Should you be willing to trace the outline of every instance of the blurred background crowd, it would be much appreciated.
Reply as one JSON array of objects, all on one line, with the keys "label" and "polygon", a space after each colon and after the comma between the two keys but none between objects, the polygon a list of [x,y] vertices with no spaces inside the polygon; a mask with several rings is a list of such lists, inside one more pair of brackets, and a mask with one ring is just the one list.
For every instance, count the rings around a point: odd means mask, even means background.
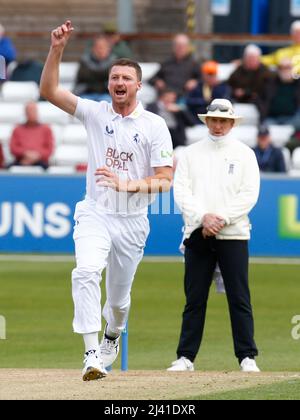
[{"label": "blurred background crowd", "polygon": [[[122,2],[112,1],[118,9],[118,15],[106,17],[91,34],[87,30],[72,38],[73,50],[61,65],[60,82],[67,89],[82,97],[97,101],[110,100],[107,89],[108,69],[117,58],[128,57],[140,62],[143,72],[143,88],[138,96],[144,107],[164,118],[171,132],[176,157],[183,147],[201,139],[206,129],[196,115],[205,112],[208,104],[215,98],[228,98],[235,104],[236,112],[244,117],[244,123],[235,129],[237,137],[254,149],[262,172],[288,173],[292,175],[300,175],[300,20],[291,16],[285,21],[285,40],[268,48],[249,35],[247,40],[241,36],[238,45],[213,45],[212,32],[218,29],[219,15],[214,20],[213,7],[216,2],[206,0],[202,2],[185,0],[177,2],[183,18],[181,24],[176,23],[173,1],[161,1],[161,13],[171,10],[169,16],[152,15],[135,16],[140,26],[137,32],[131,11],[136,10],[134,2],[126,0]],[[18,172],[25,168],[56,173],[71,173],[85,170],[86,132],[76,121],[49,104],[40,97],[38,88],[46,52],[31,48],[12,31],[8,13],[5,22],[0,25],[0,54],[6,59],[6,78],[1,81],[0,104],[0,169]],[[232,20],[240,12],[243,33],[255,30],[245,26],[238,3],[231,0]],[[49,31],[62,22],[59,18],[40,42],[49,44]],[[255,3],[271,7],[275,0],[262,0]],[[109,2],[105,0],[97,2],[105,9]],[[245,2],[253,11],[255,0]],[[263,14],[254,21],[258,27]],[[148,36],[141,26],[144,21]],[[205,39],[204,35],[210,32],[211,36]],[[15,3],[25,5],[26,0]],[[219,30],[227,30],[221,24]],[[51,26],[50,17],[46,26]],[[75,55],[76,45],[80,46]],[[10,8],[14,10],[13,1]],[[201,31],[202,37],[197,36]]]}]

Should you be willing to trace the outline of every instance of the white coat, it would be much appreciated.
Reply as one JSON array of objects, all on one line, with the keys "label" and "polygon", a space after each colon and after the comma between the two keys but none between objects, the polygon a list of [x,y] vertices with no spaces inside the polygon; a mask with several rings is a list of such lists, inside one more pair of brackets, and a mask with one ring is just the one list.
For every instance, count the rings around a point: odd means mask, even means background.
[{"label": "white coat", "polygon": [[225,220],[226,224],[216,238],[223,240],[249,240],[251,227],[248,215],[257,202],[259,196],[260,180],[260,172],[254,152],[247,146],[234,138],[234,134],[230,133],[223,140],[213,141],[209,136],[185,149],[178,163],[174,181],[174,192],[175,200],[183,215],[185,224],[184,233],[184,238],[188,238],[194,230],[201,227],[204,215],[208,213],[212,213],[220,216]]}]

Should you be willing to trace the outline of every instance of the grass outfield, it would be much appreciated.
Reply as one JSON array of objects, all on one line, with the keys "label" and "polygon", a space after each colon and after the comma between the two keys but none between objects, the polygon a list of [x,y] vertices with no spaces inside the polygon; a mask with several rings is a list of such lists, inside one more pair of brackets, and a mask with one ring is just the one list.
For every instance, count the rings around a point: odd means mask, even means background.
[{"label": "grass outfield", "polygon": [[268,385],[261,385],[236,391],[231,391],[215,393],[209,394],[204,397],[202,396],[197,398],[193,397],[188,399],[201,400],[265,400],[299,400],[300,384],[300,380],[290,380],[281,383]]},{"label": "grass outfield", "polygon": [[[7,340],[0,340],[0,368],[32,368],[81,369],[83,348],[81,337],[73,334],[71,330],[73,310],[70,275],[73,263],[0,262],[0,315],[5,316],[7,323]],[[184,300],[182,283],[183,267],[181,263],[145,263],[141,264],[135,281],[132,298],[132,307],[130,319],[129,366],[131,370],[164,370],[175,357]],[[260,350],[260,357],[256,360],[263,371],[274,372],[298,372],[299,368],[300,341],[293,340],[291,336],[292,325],[291,320],[296,314],[300,315],[300,292],[299,277],[300,265],[251,265],[251,285],[256,324],[256,340]],[[196,369],[203,371],[234,371],[239,369],[233,354],[233,348],[226,299],[221,295],[217,295],[212,288],[203,345],[196,362]],[[295,381],[288,385],[295,398],[300,398],[300,382]],[[283,395],[281,389],[277,395]],[[239,398],[236,393],[232,398]]]}]

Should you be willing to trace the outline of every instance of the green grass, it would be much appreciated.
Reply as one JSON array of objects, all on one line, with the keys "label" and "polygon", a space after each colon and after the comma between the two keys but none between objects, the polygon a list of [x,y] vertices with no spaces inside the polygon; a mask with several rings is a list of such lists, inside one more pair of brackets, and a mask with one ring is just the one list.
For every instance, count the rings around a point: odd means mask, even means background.
[{"label": "green grass", "polygon": [[[7,340],[0,340],[0,368],[81,368],[83,348],[81,337],[72,333],[73,304],[71,297],[71,283],[70,274],[73,267],[72,263],[52,263],[0,262],[0,315],[5,316],[7,323]],[[134,284],[129,329],[129,369],[165,369],[175,357],[184,302],[183,289],[183,267],[181,263],[143,263],[140,267]],[[291,336],[291,320],[294,315],[300,314],[300,285],[299,266],[251,265],[251,285],[256,324],[256,340],[261,353],[257,363],[265,371],[299,371],[300,341],[294,341]],[[212,288],[208,311],[204,342],[196,362],[196,368],[200,370],[226,371],[239,369],[234,356],[226,298],[216,294]],[[291,387],[295,386],[299,388],[299,384],[294,383]]]},{"label": "green grass", "polygon": [[200,396],[197,398],[193,397],[187,399],[194,400],[295,400],[295,396],[299,400],[300,392],[300,383],[299,379],[294,381],[287,381],[275,384],[262,386],[258,386],[254,388],[250,388],[241,390],[218,393],[209,394],[204,397]]}]

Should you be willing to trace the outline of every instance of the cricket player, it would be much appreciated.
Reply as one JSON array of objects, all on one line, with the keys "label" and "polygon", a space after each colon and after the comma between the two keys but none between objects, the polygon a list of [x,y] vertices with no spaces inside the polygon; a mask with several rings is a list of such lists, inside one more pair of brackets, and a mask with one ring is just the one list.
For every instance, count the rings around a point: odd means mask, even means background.
[{"label": "cricket player", "polygon": [[[73,326],[74,332],[83,335],[85,350],[83,380],[88,381],[102,378],[107,375],[106,367],[110,366],[117,357],[119,349],[119,337],[126,325],[129,313],[131,288],[137,267],[143,256],[143,251],[149,231],[147,209],[153,198],[153,194],[168,191],[172,181],[173,154],[171,137],[163,119],[145,110],[137,100],[137,93],[141,88],[141,69],[137,62],[126,59],[119,60],[112,65],[109,74],[108,89],[112,99],[112,104],[107,102],[96,102],[80,98],[59,86],[59,66],[65,48],[74,29],[69,20],[51,32],[51,45],[41,79],[40,90],[43,97],[66,112],[78,118],[84,125],[88,134],[88,162],[86,199],[77,204],[74,217],[75,221],[74,236],[77,265],[72,274],[73,297],[75,309]],[[99,331],[101,331],[101,293],[100,288],[101,274],[105,267],[107,300],[103,309],[103,315],[106,321],[103,337],[99,347]]]}]

